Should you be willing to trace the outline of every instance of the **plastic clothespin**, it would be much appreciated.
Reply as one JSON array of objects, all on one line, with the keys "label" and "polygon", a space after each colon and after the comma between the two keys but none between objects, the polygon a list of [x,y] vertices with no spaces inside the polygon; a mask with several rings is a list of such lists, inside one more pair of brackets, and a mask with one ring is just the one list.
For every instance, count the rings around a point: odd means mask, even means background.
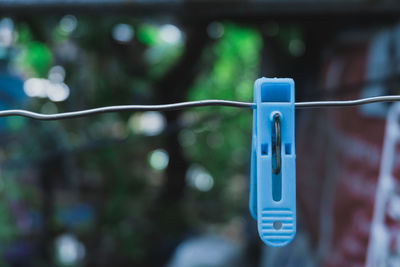
[{"label": "plastic clothespin", "polygon": [[259,235],[265,244],[275,247],[281,247],[287,245],[294,237],[296,233],[296,178],[294,125],[295,121],[294,114],[295,109],[294,90],[294,80],[287,78],[261,78],[256,80],[254,88],[254,100],[256,107],[253,112],[253,127],[252,142],[250,196],[249,206],[252,216],[257,219]]}]

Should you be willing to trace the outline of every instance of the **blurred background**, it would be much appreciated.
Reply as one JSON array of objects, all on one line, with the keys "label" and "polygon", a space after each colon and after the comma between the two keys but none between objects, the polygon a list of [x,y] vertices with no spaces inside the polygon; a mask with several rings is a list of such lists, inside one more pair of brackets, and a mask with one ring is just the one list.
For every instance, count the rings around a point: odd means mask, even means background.
[{"label": "blurred background", "polygon": [[[256,221],[251,218],[248,208],[252,111],[225,107],[205,107],[169,112],[127,112],[97,115],[83,118],[45,122],[16,117],[0,118],[0,266],[156,266],[179,267],[278,266],[365,266],[368,250],[388,104],[375,104],[356,108],[305,110],[296,111],[298,233],[290,245],[277,249],[267,248],[258,237]],[[56,113],[112,105],[135,104],[158,104],[207,99],[252,101],[254,80],[260,77],[291,77],[296,82],[296,101],[355,98],[399,93],[400,75],[400,5],[395,1],[386,0],[364,1],[291,1],[249,0],[245,1],[91,0],[2,0],[0,4],[0,109],[22,109],[45,113]],[[390,245],[378,247],[386,256],[383,266],[400,266],[400,241],[399,237],[400,201],[398,197],[387,208],[387,222],[391,230]]]}]

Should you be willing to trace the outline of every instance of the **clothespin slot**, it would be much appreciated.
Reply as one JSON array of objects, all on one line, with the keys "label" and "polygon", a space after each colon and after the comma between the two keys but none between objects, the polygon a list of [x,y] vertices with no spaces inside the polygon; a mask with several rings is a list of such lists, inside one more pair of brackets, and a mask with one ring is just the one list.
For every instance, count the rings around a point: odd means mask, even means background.
[{"label": "clothespin slot", "polygon": [[295,107],[294,96],[294,83],[292,79],[272,79],[262,78],[255,81],[254,94],[254,100],[256,106],[253,112],[253,132],[252,139],[251,172],[250,199],[249,205],[252,216],[257,219],[260,237],[267,245],[278,247],[286,245],[294,238],[296,231],[296,182],[295,159],[294,120],[294,111]]}]

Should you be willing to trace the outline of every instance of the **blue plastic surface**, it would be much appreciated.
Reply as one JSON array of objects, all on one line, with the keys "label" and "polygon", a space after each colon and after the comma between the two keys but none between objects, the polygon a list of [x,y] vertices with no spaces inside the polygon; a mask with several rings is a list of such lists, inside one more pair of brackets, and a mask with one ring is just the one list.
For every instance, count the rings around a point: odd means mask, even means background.
[{"label": "blue plastic surface", "polygon": [[[287,78],[261,78],[256,80],[254,88],[254,100],[256,107],[253,112],[253,127],[252,142],[251,165],[250,198],[249,205],[252,216],[257,219],[259,235],[265,244],[275,247],[281,247],[287,245],[294,237],[296,233],[296,176],[295,153],[295,131],[294,125],[295,121],[294,114],[295,109],[294,92],[294,80]],[[275,153],[273,156],[273,149],[275,137],[275,129],[273,117],[277,112],[279,114],[281,133],[281,170],[278,174],[274,174],[272,170],[273,163],[272,162],[275,158]]]}]

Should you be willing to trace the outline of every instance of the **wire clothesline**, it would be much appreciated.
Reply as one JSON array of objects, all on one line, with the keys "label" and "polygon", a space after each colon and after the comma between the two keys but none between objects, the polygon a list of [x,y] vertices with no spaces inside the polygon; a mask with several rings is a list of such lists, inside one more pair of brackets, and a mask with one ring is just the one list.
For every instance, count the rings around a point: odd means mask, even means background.
[{"label": "wire clothesline", "polygon": [[[20,109],[0,111],[0,117],[17,116],[40,120],[56,120],[74,118],[103,113],[119,112],[124,111],[163,111],[178,110],[195,107],[210,106],[226,106],[240,108],[248,108],[252,109],[256,108],[256,104],[252,102],[245,102],[225,100],[211,100],[206,100],[183,102],[169,104],[153,105],[127,105],[109,106],[91,109],[70,112],[51,114],[43,114]],[[337,107],[349,107],[380,102],[400,102],[400,95],[388,95],[384,96],[378,96],[353,100],[335,101],[322,101],[300,102],[296,102],[295,105],[296,109],[303,108],[314,108]]]}]

